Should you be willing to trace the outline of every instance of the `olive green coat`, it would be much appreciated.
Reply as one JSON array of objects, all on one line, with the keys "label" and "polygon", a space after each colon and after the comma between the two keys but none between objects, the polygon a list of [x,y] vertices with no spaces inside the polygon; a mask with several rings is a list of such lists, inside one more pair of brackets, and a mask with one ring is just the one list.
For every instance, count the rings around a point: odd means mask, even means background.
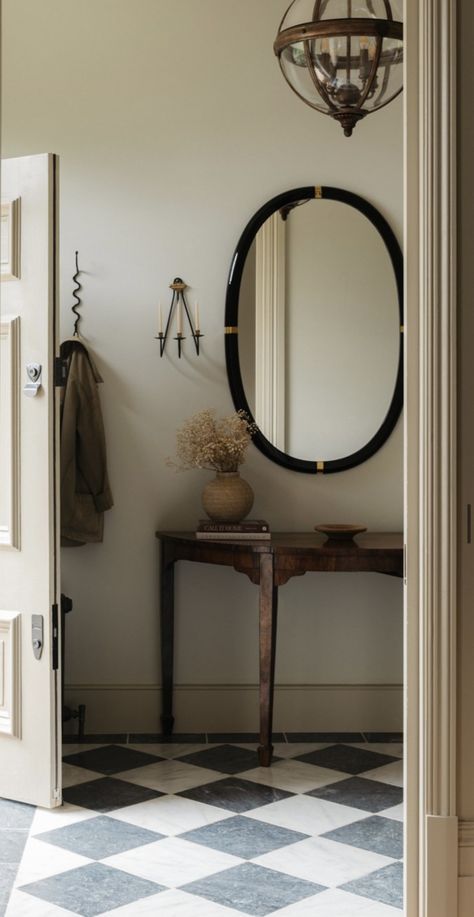
[{"label": "olive green coat", "polygon": [[114,506],[108,479],[105,436],[97,384],[102,380],[86,348],[79,340],[71,339],[61,345],[61,357],[68,360],[67,382],[61,393],[61,544],[68,546],[74,546],[103,541],[104,512]]}]

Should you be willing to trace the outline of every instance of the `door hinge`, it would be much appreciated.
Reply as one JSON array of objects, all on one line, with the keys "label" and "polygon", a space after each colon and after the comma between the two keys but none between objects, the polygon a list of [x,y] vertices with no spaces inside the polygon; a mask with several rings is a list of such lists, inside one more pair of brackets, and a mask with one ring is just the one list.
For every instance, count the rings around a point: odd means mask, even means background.
[{"label": "door hinge", "polygon": [[68,361],[60,357],[56,357],[54,363],[54,383],[56,387],[63,387],[66,385],[68,373]]},{"label": "door hinge", "polygon": [[59,633],[58,610],[58,605],[53,603],[52,608],[52,666],[53,670],[58,670],[59,654]]},{"label": "door hinge", "polygon": [[407,583],[407,547],[405,543],[403,546],[403,578],[404,584],[406,587]]}]

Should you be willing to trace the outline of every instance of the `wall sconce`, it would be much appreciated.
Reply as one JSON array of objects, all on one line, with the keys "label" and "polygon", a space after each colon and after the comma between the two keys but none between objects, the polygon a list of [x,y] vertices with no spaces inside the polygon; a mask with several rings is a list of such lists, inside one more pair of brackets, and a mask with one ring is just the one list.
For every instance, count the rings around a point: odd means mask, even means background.
[{"label": "wall sconce", "polygon": [[401,92],[403,76],[403,29],[400,0],[326,0],[293,0],[282,21],[274,45],[284,77],[297,95],[309,106],[332,117],[340,123],[347,137],[351,136],[354,127],[362,118],[386,105]]},{"label": "wall sconce", "polygon": [[163,357],[172,324],[174,312],[176,315],[176,338],[178,349],[178,357],[181,358],[182,350],[182,344],[187,339],[183,331],[183,321],[187,320],[194,343],[197,356],[200,352],[200,338],[204,336],[200,330],[199,305],[195,302],[195,309],[194,324],[185,295],[187,284],[177,276],[170,285],[173,292],[164,332],[163,328],[163,317],[161,303],[159,305],[159,332],[154,338],[160,342],[160,357]]}]

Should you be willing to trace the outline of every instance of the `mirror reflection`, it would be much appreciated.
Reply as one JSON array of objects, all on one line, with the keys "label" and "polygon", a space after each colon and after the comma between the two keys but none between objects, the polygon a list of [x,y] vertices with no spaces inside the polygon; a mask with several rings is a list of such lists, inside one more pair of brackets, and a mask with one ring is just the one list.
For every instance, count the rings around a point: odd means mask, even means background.
[{"label": "mirror reflection", "polygon": [[395,274],[384,241],[375,226],[360,211],[337,200],[311,199],[272,213],[255,236],[244,265],[239,298],[239,360],[245,393],[251,410],[264,436],[282,452],[301,459],[330,461],[350,454],[362,448],[380,428],[388,411],[394,391],[399,359],[399,307]]}]

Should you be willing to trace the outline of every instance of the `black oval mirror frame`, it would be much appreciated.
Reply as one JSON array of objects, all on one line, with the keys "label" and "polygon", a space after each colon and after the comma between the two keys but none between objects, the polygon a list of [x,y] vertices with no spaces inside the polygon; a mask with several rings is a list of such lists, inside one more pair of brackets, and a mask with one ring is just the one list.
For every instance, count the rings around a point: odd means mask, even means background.
[{"label": "black oval mirror frame", "polygon": [[232,397],[236,410],[243,410],[254,423],[254,418],[245,394],[240,367],[238,345],[238,316],[240,289],[244,266],[250,248],[259,229],[272,214],[281,209],[315,197],[342,202],[354,208],[367,217],[381,235],[389,255],[395,275],[398,296],[400,324],[399,361],[393,396],[387,413],[380,427],[375,434],[360,450],[339,459],[326,461],[312,461],[295,458],[278,449],[258,430],[253,436],[253,441],[260,451],[277,464],[298,472],[327,474],[347,470],[364,462],[376,453],[390,436],[399,418],[403,405],[403,342],[404,320],[403,285],[403,256],[397,240],[390,226],[380,212],[364,198],[342,189],[325,186],[310,186],[292,190],[276,196],[261,207],[249,222],[241,236],[233,257],[228,282],[225,313],[225,346],[227,373]]}]

